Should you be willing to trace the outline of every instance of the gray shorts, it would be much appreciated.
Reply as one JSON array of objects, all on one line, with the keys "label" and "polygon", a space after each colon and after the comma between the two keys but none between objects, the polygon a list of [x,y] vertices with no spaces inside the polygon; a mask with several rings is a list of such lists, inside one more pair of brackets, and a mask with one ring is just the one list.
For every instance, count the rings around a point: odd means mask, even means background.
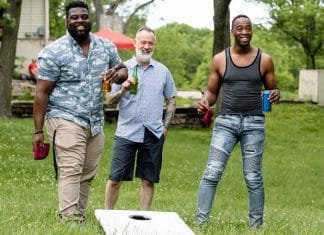
[{"label": "gray shorts", "polygon": [[136,159],[136,164],[135,177],[143,179],[153,183],[158,183],[160,179],[160,174],[162,163],[162,155],[164,140],[164,135],[159,139],[147,129],[145,131],[144,142],[142,143],[133,142],[123,138],[115,136],[115,143],[113,151],[113,155],[110,172],[109,179],[113,181],[132,181],[134,173],[135,161]]}]

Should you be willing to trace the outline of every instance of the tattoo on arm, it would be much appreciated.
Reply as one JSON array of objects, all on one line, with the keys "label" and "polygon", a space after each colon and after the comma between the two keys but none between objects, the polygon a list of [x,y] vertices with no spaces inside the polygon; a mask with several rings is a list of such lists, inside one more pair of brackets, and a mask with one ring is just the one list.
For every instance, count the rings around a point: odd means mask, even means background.
[{"label": "tattoo on arm", "polygon": [[123,94],[121,91],[122,90],[118,90],[120,91],[114,92],[109,93],[106,99],[106,104],[109,105],[117,105],[121,98],[122,98]]},{"label": "tattoo on arm", "polygon": [[167,105],[165,114],[164,123],[164,128],[168,129],[170,126],[174,116],[176,108],[176,101],[175,97],[173,97],[167,100]]}]

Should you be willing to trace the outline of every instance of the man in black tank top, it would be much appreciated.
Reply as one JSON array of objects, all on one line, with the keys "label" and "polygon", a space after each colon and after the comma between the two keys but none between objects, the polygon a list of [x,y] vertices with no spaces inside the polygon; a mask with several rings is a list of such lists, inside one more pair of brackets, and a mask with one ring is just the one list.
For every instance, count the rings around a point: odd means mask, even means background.
[{"label": "man in black tank top", "polygon": [[262,175],[262,158],[265,136],[265,118],[262,110],[261,93],[262,87],[267,90],[271,90],[269,99],[270,103],[275,103],[279,101],[280,95],[275,77],[273,61],[271,57],[260,50],[251,46],[250,42],[252,37],[252,24],[249,18],[245,15],[238,15],[233,19],[231,32],[234,39],[234,45],[215,55],[212,61],[212,69],[207,88],[202,99],[197,106],[198,113],[204,114],[210,107],[216,103],[221,86],[223,89],[220,106],[213,131],[212,136],[208,161],[199,186],[197,211],[197,221],[200,226],[206,223],[210,220],[210,213],[215,195],[217,186],[220,180],[230,155],[236,144],[240,142],[242,152],[243,172],[249,195],[249,225],[252,229],[260,227],[263,221],[264,201],[264,191]]}]

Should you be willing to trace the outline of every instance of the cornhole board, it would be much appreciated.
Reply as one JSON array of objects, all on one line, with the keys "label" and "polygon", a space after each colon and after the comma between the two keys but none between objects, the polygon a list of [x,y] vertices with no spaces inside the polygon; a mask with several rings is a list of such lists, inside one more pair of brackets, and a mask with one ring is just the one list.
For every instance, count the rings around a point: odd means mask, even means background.
[{"label": "cornhole board", "polygon": [[95,211],[95,215],[100,224],[107,235],[195,235],[192,231],[184,222],[177,213],[173,212],[142,211],[118,210],[111,210],[97,209]]}]

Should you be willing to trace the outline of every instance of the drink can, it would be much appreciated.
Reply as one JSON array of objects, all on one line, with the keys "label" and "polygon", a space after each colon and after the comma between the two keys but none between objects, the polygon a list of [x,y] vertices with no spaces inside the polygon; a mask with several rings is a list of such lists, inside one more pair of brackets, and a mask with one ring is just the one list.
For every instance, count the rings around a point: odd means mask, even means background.
[{"label": "drink can", "polygon": [[263,112],[267,112],[271,111],[271,104],[269,100],[270,94],[270,90],[264,90],[262,96],[262,108]]}]

